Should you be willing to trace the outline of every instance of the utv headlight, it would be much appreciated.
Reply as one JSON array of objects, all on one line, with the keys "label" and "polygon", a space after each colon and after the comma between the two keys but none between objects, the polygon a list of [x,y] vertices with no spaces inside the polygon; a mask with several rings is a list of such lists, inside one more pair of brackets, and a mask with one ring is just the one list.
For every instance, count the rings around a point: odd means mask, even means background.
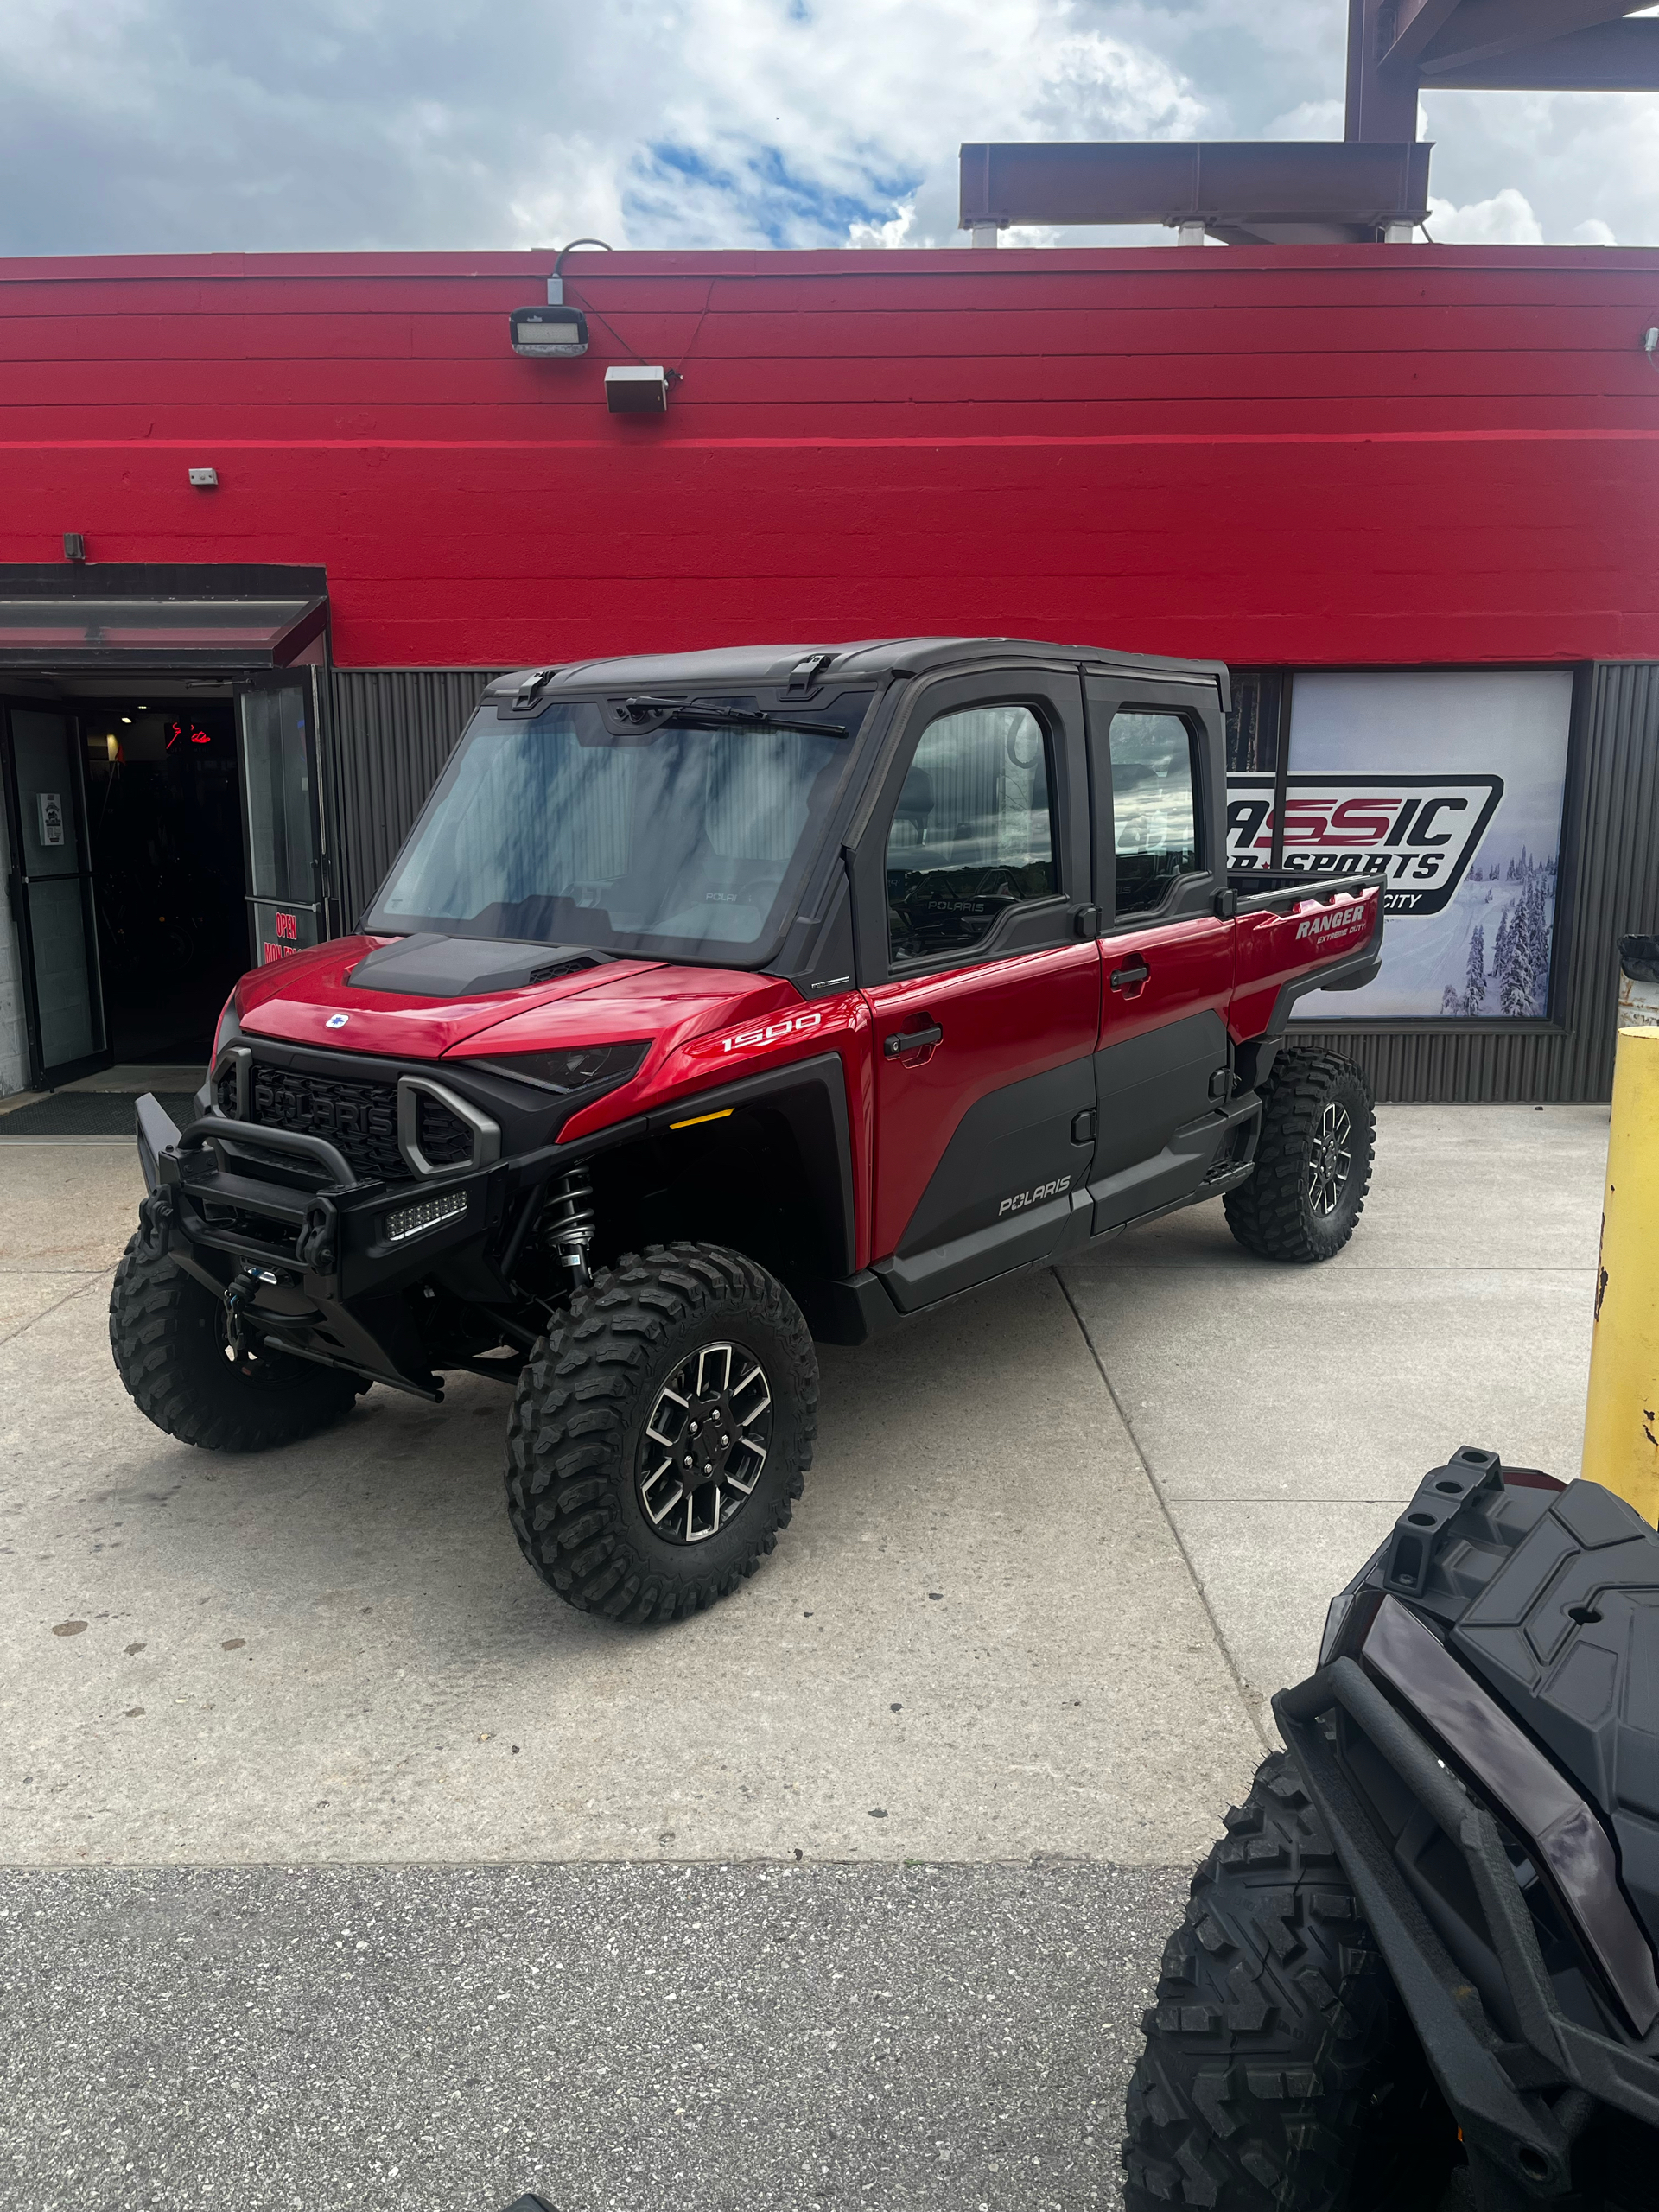
[{"label": "utv headlight", "polygon": [[467,1060],[466,1065],[500,1074],[561,1095],[615,1087],[631,1077],[641,1065],[652,1042],[649,1039]]}]

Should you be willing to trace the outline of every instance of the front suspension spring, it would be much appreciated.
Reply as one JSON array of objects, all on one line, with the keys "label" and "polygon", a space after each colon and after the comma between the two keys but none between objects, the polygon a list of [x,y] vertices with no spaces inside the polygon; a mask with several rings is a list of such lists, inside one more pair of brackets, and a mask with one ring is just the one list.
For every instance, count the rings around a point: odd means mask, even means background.
[{"label": "front suspension spring", "polygon": [[543,1232],[547,1243],[570,1273],[573,1287],[587,1285],[592,1281],[588,1255],[594,1237],[596,1217],[591,1178],[584,1167],[569,1169],[546,1203],[543,1215]]}]

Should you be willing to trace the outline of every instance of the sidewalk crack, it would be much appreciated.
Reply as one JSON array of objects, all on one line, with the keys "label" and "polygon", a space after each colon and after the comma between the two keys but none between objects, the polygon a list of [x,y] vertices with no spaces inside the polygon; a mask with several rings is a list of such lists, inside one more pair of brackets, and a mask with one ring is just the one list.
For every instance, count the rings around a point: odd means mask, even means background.
[{"label": "sidewalk crack", "polygon": [[1109,1397],[1138,1459],[1207,1618],[1219,1650],[1233,1680],[1247,1719],[1267,1754],[1280,1748],[1268,1734],[1256,1710],[1256,1703],[1244,1681],[1166,1499],[1139,1439],[1131,1418],[1114,1386],[1086,1322],[1059,1268],[1051,1270],[1071,1313]]},{"label": "sidewalk crack", "polygon": [[13,1342],[48,1315],[111,1278],[113,1271],[107,1268],[81,1280],[75,1287],[0,1337],[0,1347]]}]

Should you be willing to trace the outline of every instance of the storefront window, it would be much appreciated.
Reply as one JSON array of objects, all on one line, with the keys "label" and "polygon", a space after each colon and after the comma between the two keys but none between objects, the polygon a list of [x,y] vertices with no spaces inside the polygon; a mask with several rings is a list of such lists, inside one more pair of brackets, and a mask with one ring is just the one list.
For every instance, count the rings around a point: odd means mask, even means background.
[{"label": "storefront window", "polygon": [[321,914],[315,891],[315,804],[310,751],[307,741],[305,690],[296,686],[248,692],[239,701],[242,764],[247,810],[250,877],[248,899],[257,963],[271,964],[320,941]]},{"label": "storefront window", "polygon": [[[1314,994],[1297,1003],[1302,1019],[1540,1020],[1548,1014],[1572,689],[1571,671],[1299,672],[1291,692],[1282,830],[1282,867],[1292,873],[1382,880],[1388,912],[1382,973],[1360,993]],[[1275,776],[1255,766],[1234,769],[1230,745],[1229,804],[1230,867],[1268,868],[1274,844]]]}]

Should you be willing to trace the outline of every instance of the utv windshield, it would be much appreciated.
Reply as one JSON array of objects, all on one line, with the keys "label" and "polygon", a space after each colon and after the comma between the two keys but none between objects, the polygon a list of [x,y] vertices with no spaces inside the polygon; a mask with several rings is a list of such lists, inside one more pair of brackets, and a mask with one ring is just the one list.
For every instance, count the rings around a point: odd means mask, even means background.
[{"label": "utv windshield", "polygon": [[[442,933],[650,951],[658,957],[742,958],[777,935],[852,751],[848,736],[867,702],[843,695],[835,702],[833,729],[738,720],[728,727],[695,727],[669,720],[647,731],[615,729],[597,702],[556,706],[532,720],[503,717],[489,702],[475,715],[363,926],[378,934]],[[699,705],[715,714],[758,709],[752,698]]]}]

